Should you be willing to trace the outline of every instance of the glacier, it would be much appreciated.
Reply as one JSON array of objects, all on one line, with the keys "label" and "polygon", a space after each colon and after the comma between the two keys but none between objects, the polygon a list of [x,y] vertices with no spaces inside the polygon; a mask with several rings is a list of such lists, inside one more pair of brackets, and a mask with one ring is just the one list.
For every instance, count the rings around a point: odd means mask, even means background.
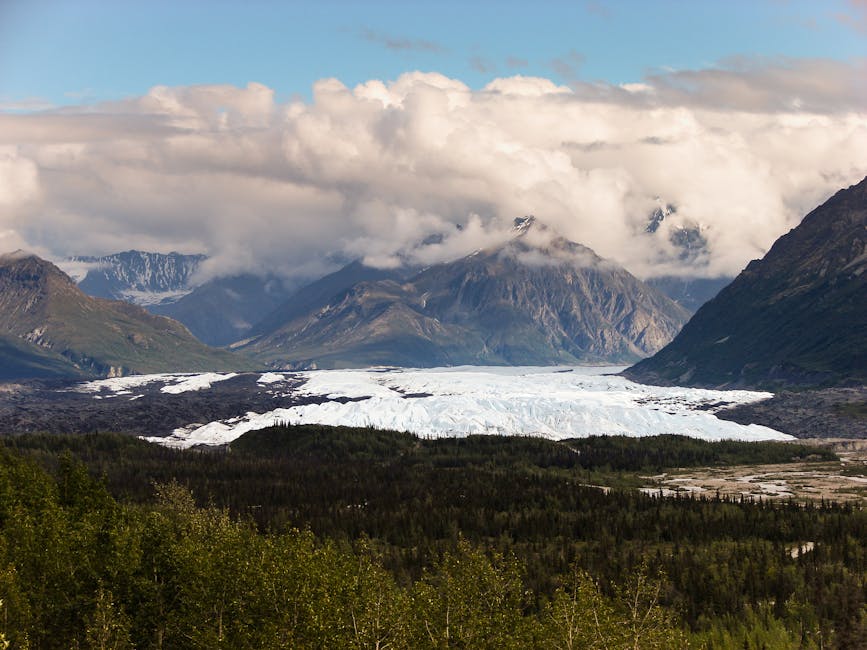
[{"label": "glacier", "polygon": [[107,391],[110,396],[129,395],[135,389],[156,383],[163,383],[160,392],[168,394],[180,394],[185,392],[206,390],[211,387],[213,383],[230,379],[238,375],[235,373],[223,373],[209,372],[197,374],[183,373],[168,374],[132,375],[84,382],[74,387],[75,392],[92,393],[98,393],[97,397],[105,397],[99,393]]},{"label": "glacier", "polygon": [[770,398],[772,393],[737,390],[727,391],[640,385],[617,375],[622,367],[487,367],[465,366],[427,369],[381,368],[274,373],[263,373],[258,382],[274,387],[290,381],[304,380],[303,386],[293,388],[291,394],[322,399],[319,403],[304,404],[260,413],[248,412],[229,419],[177,428],[168,437],[145,437],[150,441],[177,448],[227,444],[246,432],[278,424],[317,424],[383,428],[410,432],[424,437],[463,436],[474,434],[531,435],[554,439],[603,435],[645,436],[675,433],[707,440],[790,440],[793,436],[756,424],[743,425],[715,417],[714,413],[724,407]]}]

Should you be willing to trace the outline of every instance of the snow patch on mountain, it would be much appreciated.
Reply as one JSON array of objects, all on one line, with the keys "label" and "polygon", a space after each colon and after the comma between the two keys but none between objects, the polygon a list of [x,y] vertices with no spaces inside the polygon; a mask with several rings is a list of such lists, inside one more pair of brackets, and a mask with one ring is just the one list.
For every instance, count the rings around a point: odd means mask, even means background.
[{"label": "snow patch on mountain", "polygon": [[[172,447],[227,444],[246,432],[280,423],[370,427],[407,431],[424,436],[464,436],[473,434],[534,435],[556,439],[606,434],[635,436],[678,434],[709,440],[787,440],[793,437],[760,425],[744,425],[716,418],[713,412],[726,406],[771,398],[771,393],[748,391],[724,391],[640,385],[613,374],[623,369],[618,367],[467,367],[420,369],[375,368],[360,370],[312,371],[292,374],[292,379],[303,378],[306,382],[295,394],[320,397],[325,401],[277,409],[262,414],[250,412],[225,420],[176,429],[171,436],[145,439]],[[279,379],[271,375],[268,383],[279,383]]]},{"label": "snow patch on mountain", "polygon": [[74,257],[65,259],[56,259],[52,260],[62,271],[71,277],[76,284],[80,284],[87,276],[89,272],[100,269],[100,263],[95,261],[82,261],[89,258],[78,258]]},{"label": "snow patch on mountain", "polygon": [[193,281],[196,271],[206,258],[202,255],[187,255],[174,252],[166,254],[131,250],[101,257],[79,256],[57,262],[61,269],[73,278],[84,292],[98,297],[122,300],[143,306],[147,306],[171,303],[192,292],[196,285]]},{"label": "snow patch on mountain", "polygon": [[125,301],[145,307],[153,305],[167,304],[175,302],[192,292],[193,288],[162,291],[144,291],[132,290],[120,291],[117,297]]}]

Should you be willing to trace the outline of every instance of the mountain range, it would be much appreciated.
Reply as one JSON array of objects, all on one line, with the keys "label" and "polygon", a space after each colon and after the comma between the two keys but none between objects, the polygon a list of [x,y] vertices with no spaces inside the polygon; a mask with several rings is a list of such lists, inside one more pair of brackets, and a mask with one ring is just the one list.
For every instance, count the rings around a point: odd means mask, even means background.
[{"label": "mountain range", "polygon": [[763,259],[752,261],[731,284],[700,309],[672,342],[654,356],[631,367],[626,375],[641,382],[699,386],[737,386],[760,387],[795,386],[830,386],[867,384],[867,177],[856,185],[840,191],[807,215],[797,227],[778,239]]},{"label": "mountain range", "polygon": [[150,312],[172,318],[182,323],[201,341],[211,346],[225,346],[248,336],[251,329],[261,318],[289,300],[296,285],[271,274],[263,276],[248,274],[239,274],[210,279],[173,302],[148,306]]},{"label": "mountain range", "polygon": [[125,252],[102,256],[76,256],[59,262],[59,266],[76,280],[80,289],[90,296],[125,301],[142,306],[152,313],[169,317],[181,322],[203,343],[213,346],[224,346],[243,338],[257,321],[287,300],[297,285],[271,274],[239,274],[203,279],[197,273],[208,258],[204,255],[190,255],[173,252],[168,254],[131,250]]},{"label": "mountain range", "polygon": [[70,278],[53,264],[35,256],[20,251],[0,257],[0,378],[72,376],[114,376],[139,373],[206,370],[226,370],[250,366],[248,362],[225,351],[209,348],[194,338],[184,326],[172,320],[150,314],[141,307],[125,302],[89,297]]},{"label": "mountain range", "polygon": [[[311,301],[322,300],[359,282],[386,279],[406,279],[420,269],[407,264],[395,269],[375,269],[356,260],[326,276],[306,285],[270,274],[239,274],[206,278],[198,271],[207,258],[203,255],[166,254],[132,250],[98,257],[79,256],[60,261],[60,267],[75,278],[84,292],[91,296],[122,300],[143,306],[152,313],[167,316],[183,323],[200,341],[213,346],[224,346],[256,337],[303,314]],[[707,247],[707,242],[699,225],[678,214],[675,205],[662,204],[646,218],[645,234],[651,238],[665,238],[674,260],[698,267]],[[651,278],[645,281],[692,313],[702,304],[714,296],[732,278],[708,278],[688,274],[683,276],[664,276]]]},{"label": "mountain range", "polygon": [[688,312],[620,267],[597,256],[591,249],[562,238],[531,217],[516,220],[513,236],[506,243],[450,262],[434,265],[405,278],[367,269],[368,279],[342,288],[334,276],[264,321],[251,338],[234,347],[271,367],[336,367],[380,365],[424,366],[474,364],[542,365],[597,362],[628,362],[652,353],[669,341],[688,318]]},{"label": "mountain range", "polygon": [[77,270],[79,277],[78,284],[82,291],[94,297],[122,300],[143,306],[171,303],[192,291],[195,286],[192,279],[202,262],[207,258],[203,255],[186,255],[174,252],[166,254],[131,250],[104,256],[75,256],[59,265],[74,274]]},{"label": "mountain range", "polygon": [[[221,332],[224,340],[241,331],[251,334],[231,347],[240,354],[210,348],[196,340],[181,323],[146,312],[145,308],[126,302],[88,296],[69,277],[51,263],[21,252],[0,258],[0,358],[5,378],[24,376],[111,376],[140,373],[233,369],[252,366],[285,368],[387,365],[422,366],[469,364],[545,364],[628,362],[654,352],[672,338],[688,317],[688,311],[583,245],[568,241],[530,217],[517,220],[509,241],[451,262],[424,268],[377,269],[356,261],[298,290],[287,301],[283,283],[270,292],[273,309],[256,324],[241,322]],[[107,258],[77,260],[94,266],[81,284],[130,299],[133,290],[155,294],[186,290],[201,258],[145,255],[132,251]],[[235,277],[204,283],[175,301],[148,305],[150,310],[185,314],[187,320],[207,326],[210,312],[220,310],[231,315],[231,304],[261,305],[269,284],[260,278]]]},{"label": "mountain range", "polygon": [[[377,269],[356,261],[294,292],[278,279],[236,275],[192,286],[202,256],[160,255],[129,251],[114,256],[75,259],[87,269],[79,287],[55,265],[23,252],[0,256],[0,378],[115,375],[156,372],[236,369],[245,367],[320,368],[380,365],[425,366],[470,364],[535,365],[632,362],[652,354],[624,374],[641,382],[716,387],[838,386],[867,384],[867,179],[835,195],[775,243],[763,260],[755,260],[690,319],[687,309],[583,245],[567,240],[532,217],[519,219],[506,242],[452,261],[421,268]],[[148,302],[148,309],[182,315],[205,338],[231,344],[232,352],[203,346],[180,322],[149,313],[129,300]],[[82,289],[125,298],[127,302],[88,296]],[[667,215],[662,211],[647,229],[654,236]],[[160,302],[141,297],[171,294],[175,296]],[[709,293],[722,280],[705,280]],[[683,284],[685,295],[696,285],[689,279]],[[700,247],[700,231],[688,241]]]}]

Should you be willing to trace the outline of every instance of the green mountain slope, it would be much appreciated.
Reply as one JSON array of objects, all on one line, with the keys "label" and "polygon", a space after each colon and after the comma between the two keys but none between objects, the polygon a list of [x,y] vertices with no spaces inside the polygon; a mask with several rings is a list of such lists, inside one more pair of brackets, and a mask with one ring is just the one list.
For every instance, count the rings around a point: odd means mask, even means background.
[{"label": "green mountain slope", "polygon": [[249,362],[228,352],[212,349],[198,342],[183,325],[169,319],[152,315],[139,307],[126,303],[87,297],[57,266],[31,255],[18,253],[0,256],[0,336],[16,343],[5,348],[10,369],[16,363],[39,366],[45,360],[53,370],[63,371],[62,359],[70,364],[70,375],[81,374],[101,376],[140,373],[223,370],[249,366]]},{"label": "green mountain slope", "polygon": [[779,239],[761,261],[752,261],[739,276],[715,298],[703,306],[670,344],[653,356],[628,369],[627,376],[645,382],[706,386],[851,385],[867,383],[867,179],[840,192],[807,215],[800,225]]}]

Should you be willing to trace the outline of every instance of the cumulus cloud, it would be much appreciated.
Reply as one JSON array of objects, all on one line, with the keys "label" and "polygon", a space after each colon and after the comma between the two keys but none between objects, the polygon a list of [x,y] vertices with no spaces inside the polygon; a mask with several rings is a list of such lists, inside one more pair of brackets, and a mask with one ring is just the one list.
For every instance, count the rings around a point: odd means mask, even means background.
[{"label": "cumulus cloud", "polygon": [[[380,266],[444,261],[505,240],[515,218],[528,214],[643,277],[670,274],[733,275],[831,193],[867,175],[867,112],[858,81],[864,62],[789,61],[749,64],[740,60],[720,69],[657,75],[629,85],[559,85],[547,79],[517,76],[498,79],[478,91],[441,74],[412,72],[388,83],[374,79],[350,89],[334,78],[316,82],[310,101],[275,102],[273,91],[263,85],[155,87],[147,95],[118,102],[33,114],[0,114],[0,245],[25,244],[60,257],[71,254],[104,254],[132,248],[160,251],[204,252],[212,257],[202,270],[210,276],[248,271],[311,277],[333,268],[337,260],[360,258]],[[699,228],[708,248],[703,255],[684,260],[668,235],[682,227]],[[654,236],[645,232],[649,214],[660,204],[677,206]]]},{"label": "cumulus cloud", "polygon": [[[824,59],[778,59],[770,60],[737,57],[728,59],[723,67],[703,70],[682,70],[649,77],[650,86],[666,104],[700,105],[717,107],[721,109],[782,112],[797,111],[828,113],[862,110],[867,106],[867,85],[863,81],[867,76],[867,60],[860,60],[848,65]],[[653,93],[642,96],[654,101]]]}]

